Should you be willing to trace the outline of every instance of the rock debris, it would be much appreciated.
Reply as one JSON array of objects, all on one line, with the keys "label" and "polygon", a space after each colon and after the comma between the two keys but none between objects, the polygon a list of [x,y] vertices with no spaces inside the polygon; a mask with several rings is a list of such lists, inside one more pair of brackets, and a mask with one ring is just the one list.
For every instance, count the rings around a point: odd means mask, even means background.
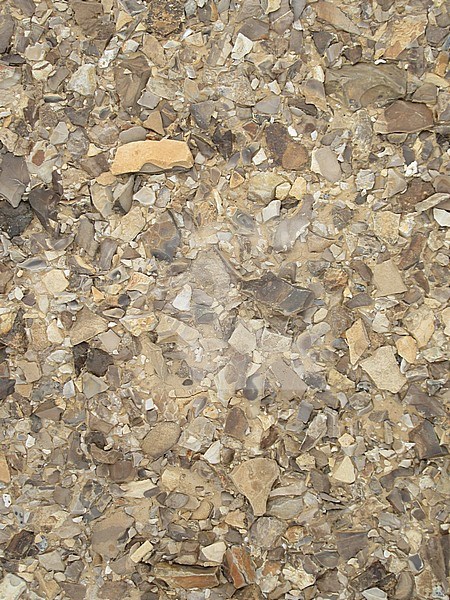
[{"label": "rock debris", "polygon": [[441,600],[448,599],[449,516],[448,449],[450,147],[449,2],[414,0],[186,0],[0,0],[0,598],[7,600]]}]

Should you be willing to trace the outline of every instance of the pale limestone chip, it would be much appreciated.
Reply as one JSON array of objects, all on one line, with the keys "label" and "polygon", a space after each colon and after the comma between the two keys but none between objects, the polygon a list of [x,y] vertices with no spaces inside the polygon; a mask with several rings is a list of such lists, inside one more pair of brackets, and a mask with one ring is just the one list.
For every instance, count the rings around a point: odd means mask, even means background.
[{"label": "pale limestone chip", "polygon": [[252,353],[251,352],[256,349],[256,338],[255,334],[247,329],[242,323],[239,322],[228,341],[230,345],[242,354]]},{"label": "pale limestone chip", "polygon": [[87,96],[93,95],[97,87],[96,69],[94,64],[86,64],[79,67],[71,77],[67,85],[67,89],[79,93],[80,95]]},{"label": "pale limestone chip", "polygon": [[51,271],[47,272],[42,275],[42,280],[44,284],[47,289],[52,295],[56,296],[66,290],[69,284],[69,282],[62,271],[57,269],[52,269]]},{"label": "pale limestone chip", "polygon": [[382,240],[392,245],[397,243],[399,236],[400,215],[389,211],[380,211],[373,214],[373,224],[375,235]]},{"label": "pale limestone chip", "polygon": [[450,307],[447,308],[446,307],[442,313],[442,320],[444,324],[445,327],[444,332],[447,336],[450,336]]},{"label": "pale limestone chip", "polygon": [[191,345],[196,343],[200,336],[199,331],[168,315],[163,314],[160,318],[157,328],[156,328],[160,341],[168,341],[177,337]]},{"label": "pale limestone chip", "polygon": [[265,14],[269,14],[278,10],[281,6],[281,0],[266,0],[267,2],[267,6],[265,10]]},{"label": "pale limestone chip", "polygon": [[401,336],[396,342],[397,353],[409,363],[411,364],[415,362],[417,354],[417,346],[416,342],[413,337],[409,336]]},{"label": "pale limestone chip", "polygon": [[273,484],[279,475],[279,468],[277,464],[274,460],[263,458],[255,458],[243,462],[235,468],[231,474],[232,481],[236,486],[239,492],[243,494],[249,501],[252,507],[255,516],[260,516],[265,513],[267,500]]},{"label": "pale limestone chip", "polygon": [[406,379],[400,371],[394,352],[391,346],[384,346],[377,349],[371,357],[364,360],[360,363],[362,367],[368,374],[380,390],[387,390],[393,393],[398,393],[406,382]]},{"label": "pale limestone chip", "polygon": [[345,456],[341,462],[335,465],[335,467],[332,471],[332,476],[337,480],[349,484],[354,483],[356,479],[355,470],[353,463],[350,457]]},{"label": "pale limestone chip", "polygon": [[242,60],[246,55],[252,51],[253,47],[253,41],[248,38],[241,33],[239,33],[236,38],[235,44],[234,44],[231,55],[232,59],[237,60]]},{"label": "pale limestone chip", "polygon": [[100,316],[92,312],[89,308],[85,306],[79,311],[75,322],[72,327],[70,334],[71,344],[76,345],[89,340],[100,333],[107,331],[108,327],[107,321]]},{"label": "pale limestone chip", "polygon": [[321,175],[331,183],[335,183],[341,179],[341,168],[336,155],[330,147],[323,147],[313,150],[311,161],[311,169],[312,171]]},{"label": "pale limestone chip", "polygon": [[412,308],[405,318],[403,319],[403,323],[406,328],[416,340],[419,348],[425,347],[433,335],[435,328],[435,319],[434,312],[428,307],[423,305],[416,309]]},{"label": "pale limestone chip", "polygon": [[7,463],[5,455],[2,453],[0,453],[0,482],[8,484],[10,482],[11,478],[8,463]]},{"label": "pale limestone chip", "polygon": [[19,600],[23,593],[27,589],[27,585],[25,581],[21,578],[16,575],[11,573],[7,573],[4,578],[0,583],[0,598],[7,600]]},{"label": "pale limestone chip", "polygon": [[92,550],[101,556],[105,559],[114,559],[119,553],[120,549],[119,544],[119,540],[123,540],[124,535],[134,522],[133,518],[126,514],[122,509],[117,510],[111,510],[109,515],[105,518],[94,521],[92,528],[91,544]]},{"label": "pale limestone chip", "polygon": [[206,561],[219,564],[222,563],[223,557],[227,548],[225,543],[223,541],[219,541],[212,544],[208,546],[202,548],[201,552]]},{"label": "pale limestone chip", "polygon": [[405,292],[407,289],[403,281],[399,270],[392,260],[388,260],[382,263],[372,266],[373,275],[373,279],[376,286],[376,296],[381,297],[398,294]]},{"label": "pale limestone chip", "polygon": [[134,206],[127,214],[116,219],[117,225],[111,233],[111,237],[118,239],[123,242],[128,242],[133,241],[136,237],[143,229],[146,224],[145,211],[139,206]]},{"label": "pale limestone chip", "polygon": [[138,337],[144,333],[146,333],[155,329],[157,323],[157,319],[154,313],[148,311],[142,312],[137,309],[131,309],[127,311],[127,314],[120,320],[125,329],[130,332],[133,336]]},{"label": "pale limestone chip", "polygon": [[311,586],[315,583],[316,579],[315,574],[307,573],[302,567],[289,565],[283,568],[282,572],[286,580],[290,582],[294,585],[296,589],[302,590],[307,588]]},{"label": "pale limestone chip", "polygon": [[361,357],[370,345],[370,341],[362,319],[358,319],[345,333],[348,344],[351,364],[356,364]]},{"label": "pale limestone chip", "polygon": [[180,167],[188,169],[193,166],[193,157],[189,148],[186,142],[174,140],[163,139],[158,141],[149,140],[132,142],[119,147],[117,151],[110,171],[115,175],[134,172],[138,172],[146,165],[150,165],[154,168],[152,172],[170,170],[176,167]]},{"label": "pale limestone chip", "polygon": [[130,560],[135,563],[144,562],[149,558],[153,550],[153,545],[147,540],[130,555]]},{"label": "pale limestone chip", "polygon": [[142,442],[141,446],[144,453],[154,459],[158,458],[167,452],[177,443],[181,433],[181,429],[178,423],[168,421],[156,423],[156,424],[146,436]]}]

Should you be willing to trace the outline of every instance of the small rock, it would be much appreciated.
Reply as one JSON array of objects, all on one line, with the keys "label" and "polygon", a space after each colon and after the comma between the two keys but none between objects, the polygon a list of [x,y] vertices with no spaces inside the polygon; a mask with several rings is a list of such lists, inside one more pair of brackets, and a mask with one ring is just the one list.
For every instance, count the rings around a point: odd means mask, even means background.
[{"label": "small rock", "polygon": [[335,183],[341,179],[341,168],[335,153],[328,147],[325,147],[313,150],[311,164],[311,169],[312,171],[321,175],[331,183]]},{"label": "small rock", "polygon": [[135,563],[144,562],[149,558],[153,550],[153,545],[147,540],[130,555],[130,560]]},{"label": "small rock", "polygon": [[353,463],[350,457],[345,456],[341,462],[335,466],[332,472],[332,476],[337,480],[349,484],[354,483],[356,479],[355,470]]},{"label": "small rock", "polygon": [[145,242],[147,256],[153,256],[160,260],[172,261],[181,242],[181,238],[175,222],[170,212],[166,211],[156,219],[155,223],[149,226],[141,239]]},{"label": "small rock", "polygon": [[114,559],[119,553],[120,549],[119,542],[123,537],[128,528],[132,526],[134,519],[121,510],[117,510],[105,518],[95,522],[92,529],[92,535],[91,542],[93,551],[100,555],[105,559]]},{"label": "small rock", "polygon": [[70,334],[71,344],[76,345],[89,340],[101,333],[107,331],[108,325],[106,320],[92,312],[88,307],[85,306],[78,312],[76,320],[72,326]]},{"label": "small rock", "polygon": [[417,356],[417,345],[414,339],[410,336],[401,336],[396,342],[396,346],[398,354],[408,362],[412,365],[415,361]]},{"label": "small rock", "polygon": [[208,546],[206,546],[201,549],[201,553],[206,561],[214,563],[221,564],[226,550],[226,544],[221,541],[212,544]]},{"label": "small rock", "polygon": [[269,171],[259,172],[252,175],[249,180],[248,199],[258,201],[267,204],[275,198],[275,191],[278,185],[285,181],[284,178],[276,173]]},{"label": "small rock", "polygon": [[9,396],[14,393],[15,389],[15,383],[16,383],[14,379],[12,379],[0,377],[0,400],[4,400]]},{"label": "small rock", "polygon": [[249,552],[244,547],[234,546],[227,551],[225,560],[227,571],[233,582],[234,586],[238,589],[255,582],[256,574]]},{"label": "small rock", "polygon": [[93,95],[97,88],[96,66],[92,64],[86,64],[79,67],[71,77],[67,85],[67,89],[78,93],[84,96],[89,96]]},{"label": "small rock", "polygon": [[388,260],[382,263],[372,266],[374,284],[376,285],[376,296],[381,297],[398,294],[405,292],[407,289],[402,279],[400,272],[395,264],[392,260]]},{"label": "small rock", "polygon": [[277,464],[274,460],[262,458],[253,458],[242,463],[233,470],[231,477],[239,492],[246,496],[252,506],[255,516],[263,515],[266,510],[267,499],[273,484],[279,475],[279,468]]},{"label": "small rock", "polygon": [[402,374],[396,361],[394,352],[391,346],[384,346],[377,349],[371,357],[361,361],[360,365],[368,374],[380,390],[387,390],[393,393],[398,393],[406,382],[406,378]]},{"label": "small rock", "polygon": [[20,598],[27,588],[26,582],[21,578],[16,575],[11,573],[7,573],[4,578],[0,583],[0,597],[6,600],[18,600]]},{"label": "small rock", "polygon": [[180,565],[160,562],[155,565],[152,574],[157,579],[161,579],[169,585],[176,588],[191,589],[207,589],[219,586],[219,567],[205,567]]},{"label": "small rock", "polygon": [[47,272],[42,275],[42,280],[45,286],[49,292],[54,296],[56,296],[66,290],[69,285],[69,282],[62,271],[57,269],[53,269]]},{"label": "small rock", "polygon": [[423,420],[422,423],[409,432],[409,440],[415,444],[415,450],[419,459],[427,459],[446,454],[445,449],[440,446],[438,438],[431,422],[427,420]]},{"label": "small rock", "polygon": [[120,146],[117,151],[110,171],[115,175],[141,171],[151,173],[155,173],[173,169],[177,167],[188,169],[192,167],[193,163],[193,157],[187,144],[182,141],[163,139],[165,140],[155,141],[150,140],[134,142]]},{"label": "small rock", "polygon": [[7,484],[9,484],[11,480],[10,472],[8,464],[5,455],[2,453],[0,453],[0,482]]},{"label": "small rock", "polygon": [[359,34],[359,29],[352,20],[348,18],[340,8],[331,2],[328,2],[324,0],[320,0],[314,5],[314,9],[319,19],[327,22],[337,29],[340,30],[355,34]]},{"label": "small rock", "polygon": [[398,100],[385,109],[383,115],[374,125],[374,131],[381,134],[398,133],[412,133],[432,128],[434,124],[433,113],[426,105],[413,102],[407,102],[402,100]]},{"label": "small rock", "polygon": [[369,346],[370,342],[362,319],[360,319],[354,323],[351,328],[346,331],[346,338],[349,346],[350,360],[351,364],[356,364],[361,356],[362,356]]},{"label": "small rock", "polygon": [[435,330],[435,316],[433,311],[426,306],[423,305],[416,309],[411,309],[403,320],[405,326],[415,339],[419,348],[422,348],[426,346],[430,340]]},{"label": "small rock", "polygon": [[176,422],[162,422],[156,424],[146,436],[142,442],[141,446],[144,453],[153,459],[157,459],[168,451],[177,443],[181,433],[181,428]]}]

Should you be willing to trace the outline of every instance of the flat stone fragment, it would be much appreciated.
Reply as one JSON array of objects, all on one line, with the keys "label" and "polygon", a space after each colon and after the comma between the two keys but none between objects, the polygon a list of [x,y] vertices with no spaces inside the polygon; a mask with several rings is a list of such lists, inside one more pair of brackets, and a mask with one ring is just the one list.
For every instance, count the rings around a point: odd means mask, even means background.
[{"label": "flat stone fragment", "polygon": [[327,92],[336,96],[350,109],[357,110],[362,107],[375,106],[383,106],[405,95],[406,91],[406,72],[393,64],[375,64],[359,63],[355,65],[345,65],[339,69],[327,69],[326,74],[326,88]]},{"label": "flat stone fragment", "polygon": [[7,573],[4,578],[0,583],[0,597],[6,600],[18,600],[27,589],[27,584],[25,580],[20,577],[16,575],[11,573]]},{"label": "flat stone fragment", "polygon": [[227,550],[225,559],[227,571],[233,582],[233,585],[238,589],[255,582],[256,577],[256,573],[249,553],[246,548],[237,546],[235,546]]},{"label": "flat stone fragment", "polygon": [[202,548],[201,552],[205,560],[210,563],[214,563],[221,564],[226,550],[226,544],[222,541],[216,542],[208,546]]},{"label": "flat stone fragment", "polygon": [[267,204],[275,197],[275,188],[286,180],[280,175],[270,171],[265,172],[257,172],[250,177],[249,182],[248,196],[250,200],[255,200]]},{"label": "flat stone fragment", "polygon": [[209,567],[187,566],[160,562],[155,565],[152,573],[155,578],[164,580],[169,585],[180,588],[187,589],[200,589],[213,588],[219,585],[219,567]]},{"label": "flat stone fragment", "polygon": [[423,420],[422,423],[409,432],[409,440],[415,444],[415,450],[419,459],[427,459],[447,454],[444,448],[440,447],[439,441],[434,428],[431,422],[427,420]]},{"label": "flat stone fragment", "polygon": [[29,174],[25,160],[22,156],[15,156],[9,152],[3,156],[0,165],[0,196],[6,199],[13,208],[18,208],[26,188],[30,180]]},{"label": "flat stone fragment", "polygon": [[350,360],[351,364],[356,364],[360,358],[369,347],[370,343],[363,321],[360,319],[354,323],[351,328],[346,331],[346,338],[349,346]]},{"label": "flat stone fragment", "polygon": [[393,350],[391,346],[384,346],[377,349],[371,357],[361,361],[360,365],[368,374],[380,390],[386,390],[394,393],[398,393],[406,382],[405,376],[401,373]]},{"label": "flat stone fragment", "polygon": [[153,545],[147,540],[130,555],[130,560],[135,563],[144,562],[148,559],[153,551]]},{"label": "flat stone fragment", "polygon": [[11,479],[9,467],[5,456],[3,453],[0,453],[0,482],[7,484],[9,484]]},{"label": "flat stone fragment", "polygon": [[314,172],[319,174],[332,183],[335,183],[341,179],[341,168],[335,153],[328,147],[325,147],[313,150],[311,162],[311,170]]},{"label": "flat stone fragment", "polygon": [[193,163],[193,158],[190,150],[187,144],[182,141],[164,139],[159,141],[153,141],[151,140],[132,142],[119,147],[117,151],[111,167],[111,172],[116,175],[141,171],[146,165],[150,165],[150,171],[145,172],[157,172],[170,170],[178,167],[188,169],[192,167]]},{"label": "flat stone fragment", "polygon": [[409,102],[398,100],[385,109],[383,115],[374,125],[374,130],[378,133],[384,134],[395,133],[412,133],[432,128],[434,124],[433,112],[424,104]]},{"label": "flat stone fragment", "polygon": [[70,337],[72,345],[76,345],[89,340],[95,336],[108,330],[108,326],[107,321],[100,316],[92,312],[88,307],[84,306],[78,313],[75,321],[72,326],[70,333]]},{"label": "flat stone fragment", "polygon": [[66,290],[69,285],[69,282],[62,271],[54,269],[42,275],[42,279],[44,284],[49,292],[54,295],[58,295],[59,294]]},{"label": "flat stone fragment", "polygon": [[327,22],[337,29],[345,31],[349,33],[357,34],[361,31],[354,23],[340,8],[331,2],[328,2],[324,0],[320,0],[314,5],[314,9],[319,19]]},{"label": "flat stone fragment", "polygon": [[335,466],[332,472],[332,476],[337,480],[344,483],[350,484],[355,482],[356,478],[355,469],[352,461],[350,457],[346,456]]},{"label": "flat stone fragment", "polygon": [[430,340],[435,330],[435,315],[432,309],[426,306],[421,306],[416,309],[411,309],[404,319],[403,321],[405,326],[417,342],[418,349],[426,346]]},{"label": "flat stone fragment", "polygon": [[120,552],[119,541],[125,533],[128,528],[131,527],[134,521],[133,518],[128,515],[121,510],[117,510],[105,518],[95,521],[92,530],[92,550],[106,559],[114,559]]},{"label": "flat stone fragment", "polygon": [[89,96],[93,95],[97,87],[96,69],[94,64],[87,64],[80,66],[70,79],[67,85],[67,89],[78,93],[84,96]]},{"label": "flat stone fragment", "polygon": [[235,592],[235,594],[231,597],[235,600],[264,600],[263,594],[259,586],[255,584],[253,584],[246,587]]},{"label": "flat stone fragment", "polygon": [[402,279],[400,272],[395,264],[392,260],[386,260],[388,261],[372,266],[373,276],[373,280],[376,287],[376,296],[380,297],[399,294],[408,291]]},{"label": "flat stone fragment", "polygon": [[408,362],[412,365],[416,360],[418,350],[416,342],[413,337],[409,336],[401,336],[396,342],[396,346],[398,354]]},{"label": "flat stone fragment", "polygon": [[156,219],[156,222],[149,226],[143,236],[146,247],[146,253],[160,260],[172,261],[179,245],[182,240],[175,222],[169,211],[165,212]]},{"label": "flat stone fragment", "polygon": [[267,500],[271,489],[280,472],[277,464],[274,460],[262,458],[254,458],[244,462],[235,468],[231,474],[232,481],[240,492],[248,499],[252,507],[255,516],[263,515],[265,513]]},{"label": "flat stone fragment", "polygon": [[275,310],[286,315],[291,315],[303,311],[312,306],[315,298],[312,291],[304,288],[297,287],[278,277],[272,273],[268,272],[263,275],[260,279],[245,281],[242,285],[245,290],[254,295],[255,299],[259,302],[270,305]]},{"label": "flat stone fragment", "polygon": [[142,442],[141,446],[144,453],[154,459],[157,459],[168,451],[177,443],[181,433],[181,429],[177,422],[162,422],[156,424],[146,436]]}]

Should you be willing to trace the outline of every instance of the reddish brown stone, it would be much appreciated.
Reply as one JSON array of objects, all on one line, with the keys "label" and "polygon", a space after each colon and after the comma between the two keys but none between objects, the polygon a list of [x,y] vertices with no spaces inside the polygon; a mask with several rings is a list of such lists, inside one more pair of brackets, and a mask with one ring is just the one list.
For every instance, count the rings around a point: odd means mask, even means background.
[{"label": "reddish brown stone", "polygon": [[239,589],[254,582],[256,575],[254,567],[251,561],[250,555],[244,547],[235,546],[227,550],[225,560],[228,573],[232,580],[235,587]]},{"label": "reddish brown stone", "polygon": [[218,567],[205,567],[189,566],[166,563],[159,563],[155,565],[153,574],[157,579],[161,579],[169,585],[185,589],[190,589],[197,588],[202,589],[216,587],[219,585],[219,571]]}]

